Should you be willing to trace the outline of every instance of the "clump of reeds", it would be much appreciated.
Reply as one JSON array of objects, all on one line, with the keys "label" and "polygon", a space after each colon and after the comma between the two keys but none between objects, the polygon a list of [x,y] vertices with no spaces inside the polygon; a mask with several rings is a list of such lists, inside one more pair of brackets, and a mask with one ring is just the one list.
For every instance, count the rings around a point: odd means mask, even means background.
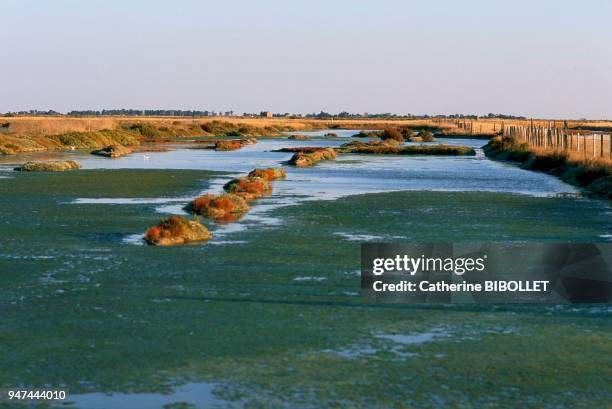
[{"label": "clump of reeds", "polygon": [[386,128],[380,133],[379,137],[383,140],[394,140],[399,142],[403,142],[404,140],[404,136],[401,131],[397,128]]}]

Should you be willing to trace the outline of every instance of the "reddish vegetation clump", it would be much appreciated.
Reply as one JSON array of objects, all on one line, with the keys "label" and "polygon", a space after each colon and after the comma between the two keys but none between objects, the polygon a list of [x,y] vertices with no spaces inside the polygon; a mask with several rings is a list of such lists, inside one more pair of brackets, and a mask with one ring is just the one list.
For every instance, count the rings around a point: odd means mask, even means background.
[{"label": "reddish vegetation clump", "polygon": [[179,216],[172,216],[162,220],[159,224],[148,229],[144,236],[144,238],[148,244],[163,246],[182,244],[190,242],[208,240],[212,238],[212,234],[198,220],[188,220]]},{"label": "reddish vegetation clump", "polygon": [[232,140],[217,140],[214,145],[214,149],[218,151],[227,151],[236,150],[248,145],[257,144],[257,138],[244,138],[246,139]]},{"label": "reddish vegetation clump", "polygon": [[217,195],[207,194],[197,198],[188,205],[188,210],[205,216],[214,219],[222,220],[227,219],[233,219],[236,217],[231,215],[241,214],[249,210],[249,207],[244,198],[232,193],[221,195]]},{"label": "reddish vegetation clump", "polygon": [[258,177],[270,181],[278,179],[282,179],[286,177],[286,171],[282,168],[268,168],[264,169],[260,168],[256,168],[249,173],[247,177]]},{"label": "reddish vegetation clump", "polygon": [[267,180],[257,177],[241,177],[243,178],[234,179],[227,183],[224,188],[227,192],[236,194],[248,201],[253,200],[259,197],[270,194],[273,190]]},{"label": "reddish vegetation clump", "polygon": [[239,149],[243,147],[243,143],[239,140],[228,140],[226,141],[219,141],[215,143],[214,149],[218,151],[228,151],[235,150]]},{"label": "reddish vegetation clump", "polygon": [[[195,199],[186,206],[186,210],[219,221],[227,222],[236,220],[243,216],[250,208],[247,202],[272,193],[272,188],[269,181],[286,177],[285,169],[281,168],[256,168],[246,177],[234,179],[224,185],[224,189],[227,193],[222,195],[206,194]],[[176,228],[173,220],[167,219],[160,224],[149,229],[144,237],[148,243],[160,245],[160,238],[174,235],[171,231]]]}]

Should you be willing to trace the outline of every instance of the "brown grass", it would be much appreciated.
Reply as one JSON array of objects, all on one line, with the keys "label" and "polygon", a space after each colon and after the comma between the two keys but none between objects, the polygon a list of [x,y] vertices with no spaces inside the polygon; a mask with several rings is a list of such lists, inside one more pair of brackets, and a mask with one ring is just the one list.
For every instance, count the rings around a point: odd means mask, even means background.
[{"label": "brown grass", "polygon": [[553,149],[555,150],[535,147],[530,147],[529,150],[535,154],[540,155],[561,155],[567,158],[567,161],[572,163],[581,164],[588,167],[604,167],[612,169],[612,157],[592,157],[586,156],[581,152],[571,151],[567,151],[559,149]]},{"label": "brown grass", "polygon": [[[81,132],[115,128],[123,124],[144,123],[160,126],[168,126],[185,125],[194,123],[200,125],[217,120],[236,124],[243,123],[258,127],[277,126],[291,128],[295,130],[324,129],[332,126],[344,128],[367,129],[367,128],[382,129],[388,126],[399,126],[404,125],[413,127],[426,126],[437,126],[449,128],[456,128],[458,123],[464,123],[462,119],[454,120],[422,119],[340,119],[330,120],[278,118],[209,117],[203,118],[167,117],[36,117],[21,116],[17,117],[4,117],[1,121],[10,123],[10,133],[20,135],[50,135],[68,132]],[[500,129],[501,124],[529,126],[530,120],[481,119],[475,120],[465,119],[465,123],[472,123],[478,132],[482,126],[482,133]],[[612,121],[580,121],[568,120],[568,126],[572,128],[582,126],[612,127]],[[533,120],[534,126],[546,127],[554,120]],[[561,126],[564,120],[555,120],[557,125]]]},{"label": "brown grass", "polygon": [[[179,117],[24,117],[2,117],[0,121],[8,126],[0,128],[0,153],[12,153],[39,150],[69,149],[69,147],[57,140],[57,136],[68,133],[89,133],[109,130],[128,129],[135,124],[150,125],[163,130],[156,140],[160,143],[163,136],[168,135],[167,139],[208,135],[201,126],[217,121],[244,127],[260,128],[263,135],[272,135],[281,130],[303,131],[313,129],[325,129],[331,127],[357,129],[383,129],[391,127],[430,127],[458,134],[466,133],[463,124],[470,124],[474,133],[491,134],[500,130],[502,125],[518,125],[529,126],[531,120],[512,120],[490,119],[468,120],[418,119],[351,119],[319,120],[315,119],[218,117],[192,118]],[[603,128],[612,127],[612,121],[568,121],[569,128],[592,126]],[[534,126],[549,126],[552,120],[534,120]],[[557,127],[563,125],[563,120],[556,120]]]}]

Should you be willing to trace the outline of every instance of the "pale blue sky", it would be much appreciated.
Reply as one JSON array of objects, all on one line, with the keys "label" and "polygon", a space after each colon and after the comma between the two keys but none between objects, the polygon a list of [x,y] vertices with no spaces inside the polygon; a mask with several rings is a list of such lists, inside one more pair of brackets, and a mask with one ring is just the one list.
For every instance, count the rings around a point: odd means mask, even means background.
[{"label": "pale blue sky", "polygon": [[612,118],[612,0],[415,1],[317,1],[264,1],[38,0],[0,0],[0,79],[0,111],[34,109],[164,108],[253,111],[297,112],[328,111],[416,113],[478,113],[499,112],[543,117]]}]

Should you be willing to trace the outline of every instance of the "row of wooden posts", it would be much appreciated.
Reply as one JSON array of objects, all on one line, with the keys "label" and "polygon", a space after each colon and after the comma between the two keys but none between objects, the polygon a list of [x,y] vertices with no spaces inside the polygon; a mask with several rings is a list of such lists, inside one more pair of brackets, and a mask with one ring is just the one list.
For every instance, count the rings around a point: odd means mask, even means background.
[{"label": "row of wooden posts", "polygon": [[547,150],[561,150],[574,152],[586,158],[612,158],[612,134],[603,134],[573,132],[569,132],[567,129],[554,127],[511,126],[510,126],[503,126],[503,136],[511,137],[522,143],[526,143],[529,147],[539,148]]}]

